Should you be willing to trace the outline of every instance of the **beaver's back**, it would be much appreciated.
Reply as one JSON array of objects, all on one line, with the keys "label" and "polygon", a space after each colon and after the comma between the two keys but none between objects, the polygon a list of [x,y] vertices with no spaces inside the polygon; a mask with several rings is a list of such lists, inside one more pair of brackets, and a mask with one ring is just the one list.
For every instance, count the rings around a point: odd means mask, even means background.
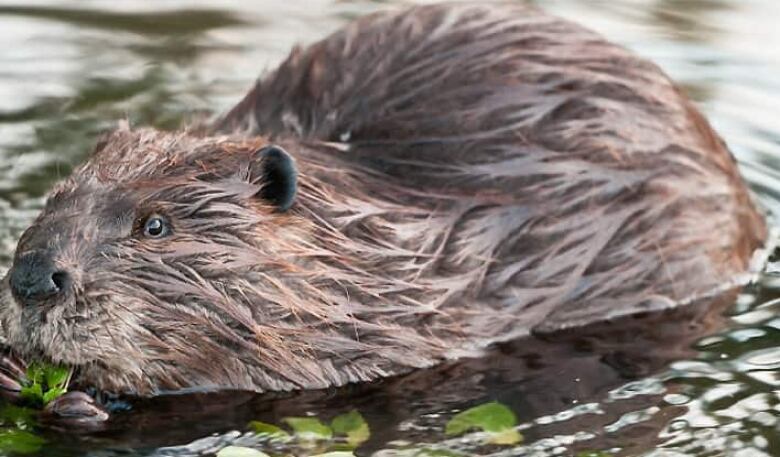
[{"label": "beaver's back", "polygon": [[[656,66],[580,27],[532,9],[514,5],[439,5],[367,17],[305,50],[297,50],[220,122],[219,129],[305,139],[324,152],[298,158],[305,173],[319,173],[310,163],[325,162],[360,173],[320,173],[318,178],[338,189],[340,179],[351,180],[351,200],[371,203],[355,206],[352,216],[329,219],[352,237],[361,236],[388,250],[388,258],[374,262],[391,278],[399,276],[437,293],[415,298],[447,312],[439,325],[488,340],[503,339],[537,329],[554,329],[650,308],[667,307],[742,281],[752,254],[762,243],[767,232],[726,147],[695,108]],[[417,257],[394,260],[391,246]]]}]

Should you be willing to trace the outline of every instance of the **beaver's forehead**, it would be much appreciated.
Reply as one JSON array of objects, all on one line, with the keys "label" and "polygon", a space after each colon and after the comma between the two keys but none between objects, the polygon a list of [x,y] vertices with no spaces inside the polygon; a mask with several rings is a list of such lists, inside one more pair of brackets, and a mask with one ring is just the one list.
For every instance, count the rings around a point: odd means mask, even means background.
[{"label": "beaver's forehead", "polygon": [[194,168],[201,158],[224,155],[241,150],[254,150],[266,142],[259,138],[251,139],[232,140],[228,137],[197,137],[184,132],[162,132],[152,129],[138,129],[136,130],[118,130],[104,137],[99,143],[92,157],[74,173],[74,177],[82,182],[111,183],[124,182],[154,178],[163,178],[167,175],[186,173],[188,168]]},{"label": "beaver's forehead", "polygon": [[115,219],[133,211],[136,204],[136,197],[120,187],[93,183],[80,183],[75,180],[69,180],[55,188],[49,195],[42,213],[52,224],[64,224],[71,220],[88,218],[99,225],[103,219]]},{"label": "beaver's forehead", "polygon": [[95,181],[99,183],[107,183],[133,180],[142,177],[149,177],[164,174],[169,170],[184,163],[192,155],[214,146],[212,142],[191,137],[183,133],[173,134],[146,129],[135,131],[117,131],[104,138],[98,145],[97,149],[90,159],[76,171],[75,176],[81,182]]},{"label": "beaver's forehead", "polygon": [[226,137],[199,138],[183,133],[169,133],[148,129],[118,130],[103,137],[99,142],[93,155],[69,177],[60,183],[50,192],[44,212],[52,220],[61,223],[79,215],[87,215],[96,220],[111,220],[124,217],[143,201],[156,200],[162,190],[166,191],[166,200],[174,200],[182,194],[178,191],[213,171],[216,161],[221,167],[236,168],[237,151],[252,151],[267,143],[261,138],[232,141]]},{"label": "beaver's forehead", "polygon": [[25,231],[19,245],[19,250],[24,251],[43,249],[58,253],[73,247],[73,240],[83,243],[99,239],[102,235],[111,236],[117,229],[132,223],[135,203],[131,194],[123,194],[116,189],[91,186],[67,186],[61,185],[51,192],[41,213],[33,225]]}]

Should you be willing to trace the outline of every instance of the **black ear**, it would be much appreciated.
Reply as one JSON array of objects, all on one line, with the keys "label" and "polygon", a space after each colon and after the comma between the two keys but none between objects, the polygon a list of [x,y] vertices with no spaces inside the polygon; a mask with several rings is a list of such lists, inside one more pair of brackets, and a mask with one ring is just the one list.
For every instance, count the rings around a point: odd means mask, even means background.
[{"label": "black ear", "polygon": [[254,166],[258,180],[262,187],[258,196],[273,204],[280,213],[289,209],[294,201],[297,189],[297,173],[294,161],[290,155],[280,147],[275,145],[269,145],[257,151]]}]

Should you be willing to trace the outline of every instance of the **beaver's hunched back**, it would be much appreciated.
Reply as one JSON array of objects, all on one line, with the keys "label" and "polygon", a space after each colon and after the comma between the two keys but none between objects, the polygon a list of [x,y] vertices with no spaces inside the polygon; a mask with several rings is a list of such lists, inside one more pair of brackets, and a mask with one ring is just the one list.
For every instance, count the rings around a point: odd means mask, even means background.
[{"label": "beaver's hunched back", "polygon": [[297,50],[206,134],[123,128],[103,138],[90,160],[53,191],[41,215],[20,240],[13,266],[6,279],[0,316],[7,344],[22,357],[74,365],[80,383],[107,390],[146,394],[191,386],[240,388],[261,391],[324,387],[384,377],[458,356],[494,342],[646,310],[671,307],[743,282],[750,257],[765,238],[765,227],[726,148],[702,116],[657,67],[575,25],[527,7],[512,5],[437,5],[366,17],[307,49]]}]

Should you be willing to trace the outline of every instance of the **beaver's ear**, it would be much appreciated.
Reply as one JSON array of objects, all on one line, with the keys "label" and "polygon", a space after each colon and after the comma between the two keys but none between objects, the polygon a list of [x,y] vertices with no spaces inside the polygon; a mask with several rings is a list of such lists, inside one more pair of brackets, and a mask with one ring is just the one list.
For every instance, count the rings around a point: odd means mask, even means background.
[{"label": "beaver's ear", "polygon": [[262,186],[258,196],[273,204],[279,212],[283,212],[289,209],[294,201],[297,189],[297,173],[294,161],[290,155],[281,147],[271,144],[256,151],[252,167],[253,175]]}]

